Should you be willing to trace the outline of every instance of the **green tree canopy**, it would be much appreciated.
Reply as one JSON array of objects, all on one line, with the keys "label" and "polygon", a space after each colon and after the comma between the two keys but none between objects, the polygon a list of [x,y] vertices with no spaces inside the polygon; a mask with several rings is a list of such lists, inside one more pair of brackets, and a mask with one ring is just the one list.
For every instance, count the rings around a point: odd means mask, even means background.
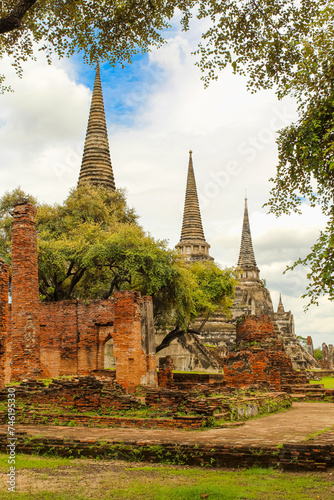
[{"label": "green tree canopy", "polygon": [[328,78],[331,73],[334,47],[333,30],[333,4],[331,0],[228,0],[200,0],[198,18],[210,18],[210,27],[202,34],[203,41],[200,45],[198,52],[201,56],[199,64],[204,73],[204,79],[206,83],[218,77],[218,72],[228,66],[232,67],[234,72],[249,76],[248,86],[253,90],[274,87],[280,97],[289,93],[298,97],[302,102],[314,95],[324,95],[330,87]]},{"label": "green tree canopy", "polygon": [[318,347],[314,349],[314,358],[319,361],[323,359],[323,356],[321,347]]},{"label": "green tree canopy", "polygon": [[[207,318],[219,307],[228,312],[234,290],[235,274],[231,269],[221,269],[213,263],[196,263],[192,265],[186,264],[177,252],[169,250],[165,241],[158,241],[144,232],[138,223],[135,213],[127,207],[124,193],[118,191],[114,192],[89,185],[85,185],[71,191],[68,197],[63,204],[50,205],[42,204],[37,205],[36,225],[38,232],[38,260],[40,293],[43,301],[56,301],[66,299],[108,299],[115,290],[136,290],[153,297],[155,320],[157,328],[165,331],[170,327],[178,331],[187,329],[189,324],[200,314]],[[10,237],[11,217],[9,213],[17,197],[23,197],[24,193],[19,188],[11,193],[6,193],[0,201],[0,256],[10,263]]]},{"label": "green tree canopy", "polygon": [[319,296],[325,294],[334,301],[334,179],[333,175],[334,129],[333,115],[334,99],[334,5],[332,0],[254,0],[247,1],[200,0],[199,17],[211,19],[211,26],[203,35],[203,41],[198,51],[201,56],[200,66],[203,71],[206,84],[212,79],[216,79],[220,70],[230,65],[234,72],[249,76],[248,87],[253,91],[263,88],[274,88],[279,98],[289,95],[295,98],[299,107],[299,120],[279,132],[278,140],[279,160],[276,177],[271,180],[274,184],[268,204],[269,211],[277,216],[300,211],[301,205],[319,206],[329,221],[306,257],[301,257],[289,270],[300,264],[308,267],[308,285],[304,297],[309,298],[309,304],[318,303]]},{"label": "green tree canopy", "polygon": [[[49,61],[55,52],[59,57],[70,56],[77,52],[81,52],[86,62],[95,63],[98,57],[101,62],[108,61],[113,65],[131,61],[133,55],[147,50],[152,45],[160,45],[163,41],[161,31],[169,26],[168,22],[173,16],[177,7],[183,13],[181,22],[186,26],[189,18],[189,6],[195,2],[191,0],[104,0],[78,0],[74,1],[42,0],[1,0],[0,5],[0,58],[6,55],[10,56],[18,73],[22,74],[22,62],[34,57],[35,50],[44,50]],[[4,76],[0,76],[0,85],[4,80]]]}]

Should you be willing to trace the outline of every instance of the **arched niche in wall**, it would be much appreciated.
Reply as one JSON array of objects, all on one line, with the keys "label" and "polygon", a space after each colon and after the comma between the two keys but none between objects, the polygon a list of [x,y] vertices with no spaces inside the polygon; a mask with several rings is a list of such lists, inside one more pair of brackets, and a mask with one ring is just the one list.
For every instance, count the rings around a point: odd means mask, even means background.
[{"label": "arched niche in wall", "polygon": [[108,339],[104,345],[104,369],[116,369],[117,360],[114,356],[113,350],[114,346],[113,338],[112,337]]}]

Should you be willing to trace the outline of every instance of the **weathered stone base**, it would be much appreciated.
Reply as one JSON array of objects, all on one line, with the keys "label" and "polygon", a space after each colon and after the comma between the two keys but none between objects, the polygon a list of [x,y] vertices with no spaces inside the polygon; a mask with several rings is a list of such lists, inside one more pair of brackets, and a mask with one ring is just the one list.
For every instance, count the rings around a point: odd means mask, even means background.
[{"label": "weathered stone base", "polygon": [[[300,470],[323,471],[334,466],[334,444],[320,444],[315,442],[291,443],[285,443],[280,449],[276,446],[208,445],[198,444],[194,445],[175,443],[161,443],[150,441],[129,441],[125,443],[122,441],[104,442],[63,439],[59,438],[33,437],[28,438],[25,432],[18,433],[16,444],[21,453],[80,458],[86,457],[107,460],[119,459],[132,461],[159,462],[175,464],[231,468],[258,466],[265,467],[278,467],[284,470]],[[6,433],[0,433],[0,452],[7,452],[8,437]]]},{"label": "weathered stone base", "polygon": [[[291,406],[291,396],[285,392],[236,394],[224,393],[214,397],[204,393],[184,391],[177,391],[161,388],[155,390],[146,388],[146,396],[137,397],[124,394],[124,389],[119,389],[113,385],[103,383],[90,376],[72,381],[55,381],[46,388],[42,382],[26,382],[16,388],[16,419],[17,423],[32,424],[86,426],[157,428],[172,428],[195,429],[220,425],[222,421],[244,420],[266,413],[272,413]],[[0,393],[0,401],[6,401],[8,393],[3,389]],[[6,411],[0,413],[0,422],[7,423]],[[145,418],[138,418],[138,412],[145,411]]]}]

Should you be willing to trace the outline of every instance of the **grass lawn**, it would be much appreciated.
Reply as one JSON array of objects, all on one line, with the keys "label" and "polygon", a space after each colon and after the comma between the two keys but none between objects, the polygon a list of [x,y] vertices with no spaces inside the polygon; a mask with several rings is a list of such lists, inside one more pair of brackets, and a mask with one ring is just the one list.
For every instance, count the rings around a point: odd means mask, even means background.
[{"label": "grass lawn", "polygon": [[7,455],[1,453],[0,458],[0,500],[12,498],[18,499],[63,500],[95,499],[132,500],[230,500],[234,499],[245,500],[257,499],[266,500],[306,500],[310,499],[331,500],[334,495],[334,471],[323,473],[291,473],[268,469],[255,468],[243,470],[227,470],[164,465],[154,465],[128,462],[50,458],[26,455],[16,455],[16,493],[8,492],[6,484],[8,468]]},{"label": "grass lawn", "polygon": [[327,389],[334,389],[334,377],[328,376],[330,377],[325,377],[320,380],[322,381],[310,381],[311,384],[324,384],[324,388]]}]

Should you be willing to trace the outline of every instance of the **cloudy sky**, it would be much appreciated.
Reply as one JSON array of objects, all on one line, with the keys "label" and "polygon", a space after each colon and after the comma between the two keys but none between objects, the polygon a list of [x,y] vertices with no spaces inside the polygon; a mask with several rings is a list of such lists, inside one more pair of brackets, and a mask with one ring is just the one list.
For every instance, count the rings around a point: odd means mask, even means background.
[{"label": "cloudy sky", "polygon": [[[318,307],[314,306],[306,313],[302,312],[306,301],[300,298],[306,287],[305,269],[298,269],[283,275],[284,268],[299,257],[305,256],[325,222],[320,211],[304,206],[302,215],[285,216],[278,219],[267,214],[263,204],[268,200],[271,183],[267,180],[275,175],[277,156],[275,141],[276,131],[292,122],[296,116],[294,102],[288,99],[279,102],[272,91],[262,91],[255,94],[246,91],[246,80],[225,71],[220,74],[220,79],[205,90],[192,52],[196,47],[203,27],[198,21],[186,35],[176,27],[168,34],[168,44],[144,56],[137,57],[132,65],[123,70],[102,66],[101,72],[112,161],[117,186],[126,189],[130,206],[135,207],[144,228],[157,238],[169,240],[171,248],[179,241],[181,228],[189,149],[193,149],[193,159],[205,235],[211,246],[211,255],[223,266],[235,265],[238,259],[244,204],[245,190],[247,195],[254,249],[258,265],[271,293],[275,309],[281,292],[286,311],[292,309],[296,324],[296,333],[303,336],[312,335],[315,346],[334,341],[333,326],[334,304],[323,298]],[[9,61],[3,60],[1,69],[16,92],[0,96],[0,168],[1,192],[20,186],[26,191],[49,203],[60,202],[66,197],[70,188],[77,185],[95,70],[82,64],[80,57],[59,61],[55,58],[53,66],[48,66],[43,56],[39,56],[37,61],[25,64],[22,81],[16,77]]]}]

